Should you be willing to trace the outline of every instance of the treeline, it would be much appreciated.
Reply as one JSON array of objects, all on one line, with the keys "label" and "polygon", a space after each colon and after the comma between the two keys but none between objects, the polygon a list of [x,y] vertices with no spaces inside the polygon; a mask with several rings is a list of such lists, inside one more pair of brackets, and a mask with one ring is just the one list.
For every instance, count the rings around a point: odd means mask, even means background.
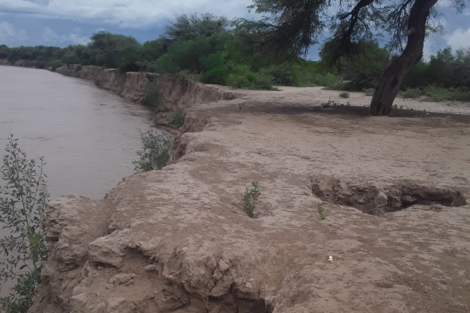
[{"label": "treeline", "polygon": [[[31,62],[36,68],[50,68],[55,69],[63,65],[75,64],[104,66],[110,68],[117,68],[123,72],[132,71],[145,71],[166,74],[182,73],[205,83],[228,85],[236,88],[255,89],[273,89],[274,85],[301,86],[325,86],[331,89],[341,89],[355,91],[369,90],[374,88],[384,70],[395,57],[375,42],[365,42],[356,47],[358,52],[354,58],[342,58],[333,65],[329,61],[329,43],[324,44],[320,54],[321,61],[308,61],[300,57],[286,60],[264,55],[250,32],[223,17],[205,14],[203,15],[181,16],[167,26],[164,33],[157,39],[140,44],[135,38],[106,32],[94,33],[88,45],[75,45],[64,48],[37,46],[12,48],[0,45],[0,58],[5,58],[12,64],[19,60]],[[429,62],[420,62],[409,75],[403,85],[404,96],[419,96],[426,95],[430,89],[442,91],[444,87],[453,94],[445,94],[444,99],[470,100],[470,49],[452,52],[449,47],[434,55]],[[443,100],[441,96],[434,100]]]},{"label": "treeline", "polygon": [[319,62],[307,61],[299,57],[286,63],[261,55],[251,41],[248,34],[232,26],[231,22],[225,18],[207,14],[202,15],[181,16],[168,25],[160,38],[140,44],[135,38],[106,32],[94,33],[88,45],[73,45],[66,48],[46,47],[27,47],[9,48],[5,46],[0,46],[0,58],[7,58],[11,65],[20,60],[31,62],[36,68],[50,68],[54,70],[63,65],[75,64],[104,66],[110,68],[118,68],[121,72],[134,71],[143,71],[168,74],[183,73],[207,83],[225,85],[247,89],[273,89],[273,85],[311,86],[331,84],[337,77],[319,70]]},{"label": "treeline", "polygon": [[[453,100],[462,101],[470,101],[470,48],[454,51],[449,47],[439,51],[427,61],[420,61],[406,77],[401,87],[401,97],[414,98],[424,97],[428,100],[433,101]],[[365,91],[372,94],[383,72],[396,56],[392,55],[384,48],[379,47],[376,42],[368,42],[356,47],[358,51],[354,58],[342,58],[335,65],[328,68],[339,80],[326,88],[355,91]],[[326,67],[329,62],[329,47],[326,43],[320,53],[322,67]]]}]

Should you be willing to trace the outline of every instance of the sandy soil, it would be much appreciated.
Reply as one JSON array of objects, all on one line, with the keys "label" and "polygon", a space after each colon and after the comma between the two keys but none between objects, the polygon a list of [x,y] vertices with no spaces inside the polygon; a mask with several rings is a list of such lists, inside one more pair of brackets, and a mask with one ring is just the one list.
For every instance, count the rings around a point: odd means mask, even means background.
[{"label": "sandy soil", "polygon": [[[364,106],[370,100],[361,94],[351,94],[350,100],[339,98],[338,93],[314,88],[284,88],[281,92],[238,92],[238,99],[196,105],[187,112],[186,133],[177,139],[176,162],[161,171],[142,174],[127,178],[102,201],[96,202],[73,196],[57,200],[48,214],[48,237],[54,248],[45,276],[46,281],[31,312],[233,312],[280,313],[335,312],[470,312],[470,206],[462,204],[461,197],[470,193],[470,117],[461,114],[469,112],[470,104],[451,105],[411,101],[404,102],[415,110],[395,110],[392,117],[369,117]],[[251,182],[259,182],[261,196],[252,219],[243,211],[243,194]],[[319,105],[330,98],[346,105],[321,110]],[[88,222],[86,239],[76,228]],[[355,199],[348,205],[340,205],[341,200]],[[319,206],[324,210],[325,220],[320,219]],[[364,208],[379,208],[366,214]]]}]

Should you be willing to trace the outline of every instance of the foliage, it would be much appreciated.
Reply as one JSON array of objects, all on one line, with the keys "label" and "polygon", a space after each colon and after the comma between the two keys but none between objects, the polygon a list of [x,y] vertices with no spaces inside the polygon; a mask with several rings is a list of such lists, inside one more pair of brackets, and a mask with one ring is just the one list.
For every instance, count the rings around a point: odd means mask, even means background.
[{"label": "foliage", "polygon": [[350,97],[350,93],[348,92],[342,92],[338,95],[342,98],[348,98]]},{"label": "foliage", "polygon": [[418,98],[422,96],[422,92],[418,89],[415,89],[409,88],[407,89],[401,93],[401,96],[404,98]]},{"label": "foliage", "polygon": [[279,65],[272,65],[266,68],[262,69],[259,73],[266,76],[271,76],[274,84],[281,86],[296,86],[296,74],[294,68],[294,64],[290,63],[284,63]]},{"label": "foliage", "polygon": [[155,170],[160,170],[169,163],[170,155],[171,142],[168,137],[161,133],[157,133],[151,130],[148,131],[148,132],[141,134],[142,150],[138,151],[137,154],[139,158],[138,160],[133,162],[133,164],[137,173],[145,172]]},{"label": "foliage", "polygon": [[17,139],[11,136],[6,148],[6,154],[3,159],[3,164],[1,168],[2,179],[6,184],[0,188],[0,223],[4,225],[2,229],[7,229],[9,234],[0,240],[0,282],[11,280],[17,282],[10,292],[9,296],[0,299],[0,311],[7,313],[26,313],[32,304],[34,292],[41,280],[41,272],[46,262],[48,253],[43,231],[40,225],[48,199],[48,195],[45,180],[46,176],[43,172],[43,158],[38,164],[34,159],[28,160],[26,153],[21,150]]},{"label": "foliage", "polygon": [[128,36],[113,34],[107,32],[101,31],[92,35],[89,47],[92,59],[94,59],[94,64],[112,68],[127,67],[133,67],[139,45],[135,38]]},{"label": "foliage", "polygon": [[10,48],[8,46],[4,45],[0,45],[0,59],[4,59],[8,58],[9,52],[10,52]]},{"label": "foliage", "polygon": [[231,73],[228,78],[227,83],[230,86],[236,88],[252,90],[273,90],[273,86],[272,77],[269,75],[261,73],[255,73],[246,65],[234,65],[231,69]]},{"label": "foliage", "polygon": [[409,88],[414,88],[432,85],[447,88],[470,87],[470,48],[464,49],[459,49],[454,52],[448,47],[437,52],[437,54],[432,56],[429,62],[419,62],[408,75],[402,86],[402,90]]},{"label": "foliage", "polygon": [[54,60],[49,63],[49,67],[50,67],[52,71],[54,71],[58,68],[64,65],[63,64],[62,62],[58,60]]},{"label": "foliage", "polygon": [[224,17],[220,17],[207,13],[200,16],[196,14],[190,16],[184,15],[177,17],[175,21],[166,26],[164,37],[172,41],[188,41],[193,40],[201,36],[204,37],[210,37],[214,35],[224,34],[227,30],[229,23],[228,19]]},{"label": "foliage", "polygon": [[318,214],[319,212],[320,218],[321,220],[325,220],[324,209],[320,203],[317,208]]},{"label": "foliage", "polygon": [[260,195],[259,186],[257,182],[253,182],[252,184],[252,188],[247,187],[244,196],[244,209],[246,213],[247,213],[249,217],[253,217],[253,213],[256,206],[256,204]]},{"label": "foliage", "polygon": [[169,124],[171,126],[175,128],[179,128],[184,125],[185,119],[185,113],[181,110],[177,110],[177,111],[173,113],[172,118]]},{"label": "foliage", "polygon": [[[389,53],[385,48],[380,48],[376,42],[369,41],[356,45],[356,49],[362,51],[353,57],[341,57],[336,62],[336,73],[341,77],[341,83],[337,87],[341,89],[359,91],[371,88],[375,88],[385,68],[389,65],[391,61]],[[322,59],[322,67],[328,67],[329,64],[332,64],[331,56],[334,55],[332,49],[332,42],[328,42],[323,45],[320,55]]]},{"label": "foliage", "polygon": [[158,90],[155,85],[150,82],[147,82],[144,89],[144,97],[143,95],[142,105],[148,107],[157,113],[165,110],[165,108],[160,99],[159,95]]},{"label": "foliage", "polygon": [[403,98],[417,98],[424,97],[428,101],[432,101],[436,102],[443,101],[470,101],[470,88],[461,87],[457,88],[445,88],[434,86],[425,86],[427,87],[415,88],[409,88],[400,93]]}]

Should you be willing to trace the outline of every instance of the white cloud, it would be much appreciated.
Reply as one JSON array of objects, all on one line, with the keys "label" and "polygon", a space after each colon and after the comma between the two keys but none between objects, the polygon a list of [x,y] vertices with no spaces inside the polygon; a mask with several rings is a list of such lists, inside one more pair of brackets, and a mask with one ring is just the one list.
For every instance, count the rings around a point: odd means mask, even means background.
[{"label": "white cloud", "polygon": [[60,43],[81,44],[85,45],[90,42],[89,38],[80,35],[80,29],[76,29],[71,33],[67,35],[59,35],[52,30],[51,28],[47,27],[43,30],[42,36],[42,40],[47,43],[52,44]]},{"label": "white cloud", "polygon": [[19,42],[24,41],[29,39],[25,31],[23,30],[17,29],[14,25],[9,23],[5,21],[1,21],[0,24],[0,42],[5,43],[10,43],[11,41],[15,41]]},{"label": "white cloud", "polygon": [[470,27],[466,30],[460,28],[456,30],[451,34],[451,35],[447,37],[447,45],[451,46],[454,50],[461,48],[468,48],[470,45]]},{"label": "white cloud", "polygon": [[165,23],[167,19],[172,18],[176,15],[197,12],[202,13],[209,12],[220,15],[225,15],[230,18],[247,15],[247,6],[251,4],[252,0],[228,0],[224,1],[204,0],[97,0],[32,0],[28,1],[10,0],[0,0],[0,12],[14,14],[27,15],[36,17],[70,19],[80,21],[90,21],[130,28],[144,28],[153,26],[161,23]]}]

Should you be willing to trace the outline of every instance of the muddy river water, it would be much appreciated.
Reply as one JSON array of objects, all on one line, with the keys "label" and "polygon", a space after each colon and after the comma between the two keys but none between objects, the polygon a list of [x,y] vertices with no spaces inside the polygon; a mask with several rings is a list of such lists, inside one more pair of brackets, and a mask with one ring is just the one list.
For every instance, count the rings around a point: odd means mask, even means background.
[{"label": "muddy river water", "polygon": [[[0,155],[4,156],[4,148],[11,133],[18,138],[21,148],[32,158],[44,157],[47,163],[44,170],[48,177],[47,184],[52,200],[64,194],[75,193],[94,199],[100,199],[124,177],[133,174],[132,161],[136,159],[136,152],[140,146],[140,132],[151,128],[151,114],[144,107],[126,101],[117,96],[96,87],[93,83],[47,71],[4,66],[0,66]],[[0,238],[6,235],[0,224]]]}]

